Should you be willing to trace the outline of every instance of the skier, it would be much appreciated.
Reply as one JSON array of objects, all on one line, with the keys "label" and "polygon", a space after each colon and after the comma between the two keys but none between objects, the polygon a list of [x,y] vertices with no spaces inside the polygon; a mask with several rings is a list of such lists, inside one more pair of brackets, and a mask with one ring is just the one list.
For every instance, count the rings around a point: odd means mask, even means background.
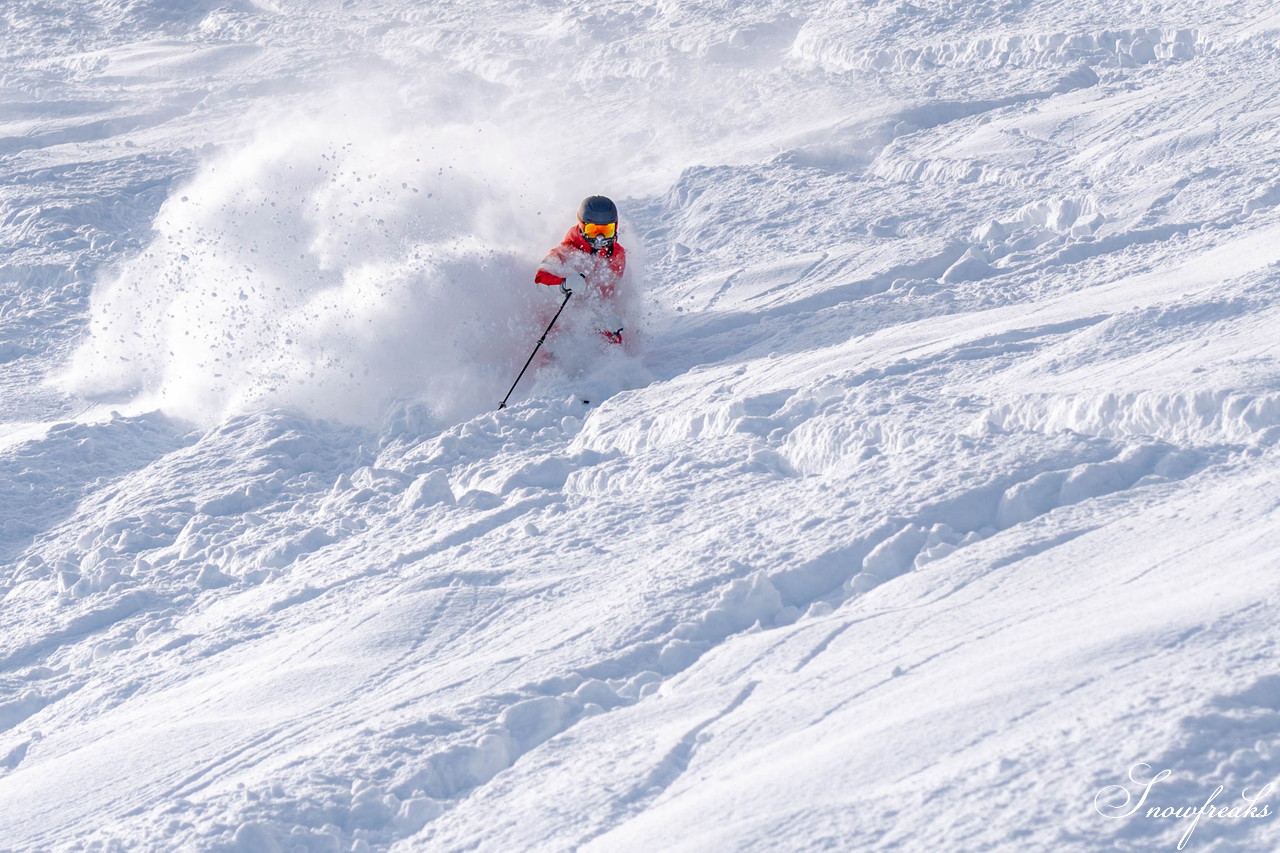
[{"label": "skier", "polygon": [[550,286],[558,286],[566,293],[571,289],[583,289],[594,310],[596,330],[603,338],[613,344],[622,344],[624,322],[619,314],[618,288],[626,266],[626,251],[617,241],[618,218],[616,205],[607,197],[596,195],[584,199],[579,207],[576,225],[570,228],[562,242],[551,250],[540,264],[535,277],[535,283]]}]

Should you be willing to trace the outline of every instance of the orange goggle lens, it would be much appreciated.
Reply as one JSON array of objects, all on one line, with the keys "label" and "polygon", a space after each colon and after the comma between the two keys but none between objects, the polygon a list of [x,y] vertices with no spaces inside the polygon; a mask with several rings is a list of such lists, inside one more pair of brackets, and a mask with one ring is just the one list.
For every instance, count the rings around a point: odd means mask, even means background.
[{"label": "orange goggle lens", "polygon": [[582,228],[584,236],[590,239],[602,237],[610,239],[614,238],[616,233],[616,223],[603,224],[591,223],[583,223]]}]

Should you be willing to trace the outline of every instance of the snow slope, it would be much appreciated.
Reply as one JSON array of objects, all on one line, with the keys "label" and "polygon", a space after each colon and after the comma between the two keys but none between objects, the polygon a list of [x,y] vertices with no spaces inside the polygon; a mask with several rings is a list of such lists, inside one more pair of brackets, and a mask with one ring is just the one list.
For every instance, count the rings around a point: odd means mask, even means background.
[{"label": "snow slope", "polygon": [[[666,3],[527,4],[14,0],[0,17],[0,654],[0,850],[400,851],[453,850],[1273,850],[1279,845],[1280,681],[1275,673],[1280,519],[1280,178],[1280,18],[1267,3]],[[494,410],[555,304],[529,278],[586,193],[618,199],[636,299],[631,351],[600,353],[572,335],[502,413]],[[1192,817],[1209,800],[1236,813]]]}]

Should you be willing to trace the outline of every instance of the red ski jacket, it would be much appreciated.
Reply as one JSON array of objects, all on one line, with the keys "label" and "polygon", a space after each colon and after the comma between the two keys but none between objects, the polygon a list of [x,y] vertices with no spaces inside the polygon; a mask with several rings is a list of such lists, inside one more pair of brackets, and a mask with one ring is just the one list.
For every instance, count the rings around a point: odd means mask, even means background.
[{"label": "red ski jacket", "polygon": [[575,225],[568,232],[562,242],[551,250],[541,263],[535,277],[537,283],[555,287],[570,279],[569,287],[576,289],[578,274],[584,277],[588,292],[594,292],[607,299],[612,299],[618,282],[624,273],[626,261],[626,251],[616,240],[610,248],[594,252],[591,245],[582,234],[579,226]]}]

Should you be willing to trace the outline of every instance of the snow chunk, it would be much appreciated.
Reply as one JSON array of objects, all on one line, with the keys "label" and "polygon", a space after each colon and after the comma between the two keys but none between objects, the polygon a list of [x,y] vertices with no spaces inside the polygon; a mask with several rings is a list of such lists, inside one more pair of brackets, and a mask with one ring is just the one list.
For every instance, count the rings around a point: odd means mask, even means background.
[{"label": "snow chunk", "polygon": [[239,853],[283,853],[283,849],[272,831],[266,824],[255,822],[245,822],[238,827],[232,839],[233,849]]},{"label": "snow chunk", "polygon": [[526,487],[553,490],[562,489],[568,477],[575,467],[565,458],[550,456],[524,466],[507,478],[499,489],[502,494],[506,494],[518,488]]},{"label": "snow chunk", "polygon": [[593,703],[605,709],[611,708],[621,703],[621,700],[616,692],[606,683],[597,679],[589,679],[579,686],[574,692],[574,696],[584,703]]},{"label": "snow chunk", "polygon": [[423,796],[416,796],[402,802],[394,819],[394,826],[397,832],[405,836],[414,834],[421,830],[426,824],[440,816],[443,812],[443,808],[436,800]]},{"label": "snow chunk", "polygon": [[881,580],[891,579],[911,570],[916,556],[925,544],[928,536],[927,531],[919,525],[907,524],[897,533],[874,548],[863,560],[862,570]]},{"label": "snow chunk", "polygon": [[313,552],[336,541],[336,537],[323,528],[316,526],[289,540],[277,544],[266,551],[259,557],[259,567],[264,568],[282,568],[291,564],[300,557]]},{"label": "snow chunk", "polygon": [[[874,589],[882,583],[882,579],[875,575],[867,572],[858,572],[848,583],[848,587],[851,592],[855,594],[864,594]],[[819,611],[820,615],[826,615],[826,614]],[[827,607],[829,612],[829,604]]]},{"label": "snow chunk", "polygon": [[[674,639],[665,644],[660,652],[658,661],[659,667],[662,671],[669,675],[677,673],[692,665],[709,646],[705,643],[696,643],[683,639]],[[640,695],[644,695],[642,686]]]},{"label": "snow chunk", "polygon": [[208,590],[225,587],[235,583],[237,579],[224,573],[216,566],[212,564],[205,564],[201,569],[197,577],[197,583],[200,588]]},{"label": "snow chunk", "polygon": [[783,607],[781,595],[765,573],[759,570],[748,578],[735,580],[722,595],[718,603],[707,615],[723,614],[731,630],[735,632],[747,629],[757,622],[769,623]]},{"label": "snow chunk", "polygon": [[448,475],[443,469],[437,469],[416,478],[403,495],[400,505],[401,510],[406,512],[441,504],[451,505],[455,503],[455,497],[449,483]]},{"label": "snow chunk", "polygon": [[353,786],[352,804],[350,808],[350,820],[354,825],[372,829],[383,825],[399,812],[401,804],[395,796],[386,792],[379,786],[356,782]]},{"label": "snow chunk", "polygon": [[996,274],[996,270],[976,250],[971,248],[944,272],[940,279],[943,283],[950,284],[982,280]]},{"label": "snow chunk", "polygon": [[617,690],[617,695],[624,698],[634,700],[641,697],[645,688],[650,686],[655,690],[662,680],[662,676],[658,673],[647,669],[635,675]]},{"label": "snow chunk", "polygon": [[559,697],[536,697],[516,704],[505,710],[499,720],[516,741],[522,752],[528,750],[550,738],[564,729],[573,711],[566,701]]},{"label": "snow chunk", "polygon": [[1045,472],[1025,482],[1016,485],[1007,490],[1001,498],[998,506],[996,520],[997,526],[1004,529],[1033,518],[1058,506],[1058,496],[1064,476],[1061,472]]}]

